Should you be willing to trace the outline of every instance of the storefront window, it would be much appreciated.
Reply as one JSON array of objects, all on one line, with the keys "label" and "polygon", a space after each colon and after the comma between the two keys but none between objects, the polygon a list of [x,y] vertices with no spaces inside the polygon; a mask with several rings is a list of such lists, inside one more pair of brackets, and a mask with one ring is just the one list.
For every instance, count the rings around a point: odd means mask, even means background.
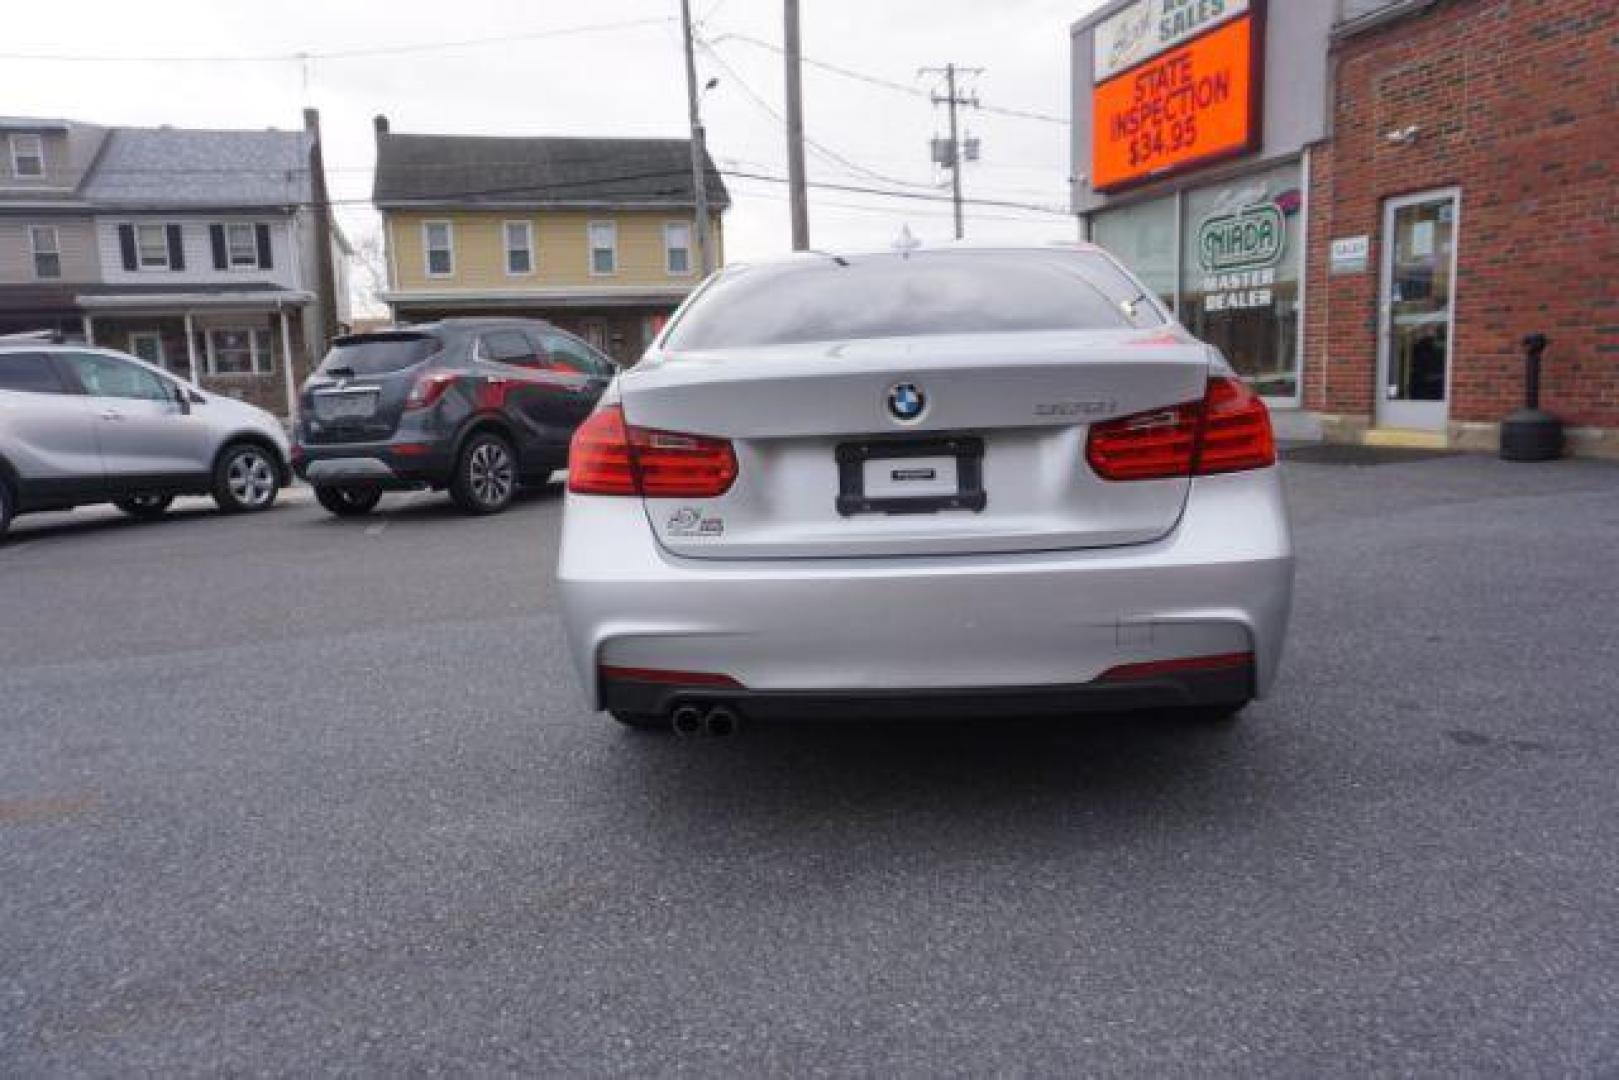
[{"label": "storefront window", "polygon": [[1092,223],[1092,240],[1118,258],[1169,306],[1174,308],[1176,243],[1175,224],[1175,196],[1113,210],[1095,216]]},{"label": "storefront window", "polygon": [[1299,277],[1304,236],[1299,167],[1291,164],[1210,187],[1191,190],[1185,194],[1181,251],[1182,293],[1178,312],[1181,322],[1198,337],[1220,348],[1237,371],[1265,396],[1287,398],[1297,395]]},{"label": "storefront window", "polygon": [[[1299,165],[1290,164],[1145,203],[1100,212],[1091,217],[1092,240],[1117,256],[1175,310],[1181,323],[1203,340],[1217,346],[1259,393],[1272,398],[1294,398],[1298,392],[1298,339],[1299,287],[1304,239],[1303,198]],[[1182,200],[1179,236],[1176,231],[1176,200]]]}]

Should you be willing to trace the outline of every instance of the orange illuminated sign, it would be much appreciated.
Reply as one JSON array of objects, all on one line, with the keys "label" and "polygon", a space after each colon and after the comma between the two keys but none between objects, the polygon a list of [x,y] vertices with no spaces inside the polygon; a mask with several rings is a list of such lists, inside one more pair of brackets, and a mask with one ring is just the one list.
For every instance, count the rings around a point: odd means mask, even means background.
[{"label": "orange illuminated sign", "polygon": [[1091,184],[1095,190],[1106,191],[1211,159],[1258,148],[1260,139],[1256,22],[1251,14],[1213,29],[1183,46],[1161,54],[1096,86],[1093,92],[1093,144]]}]

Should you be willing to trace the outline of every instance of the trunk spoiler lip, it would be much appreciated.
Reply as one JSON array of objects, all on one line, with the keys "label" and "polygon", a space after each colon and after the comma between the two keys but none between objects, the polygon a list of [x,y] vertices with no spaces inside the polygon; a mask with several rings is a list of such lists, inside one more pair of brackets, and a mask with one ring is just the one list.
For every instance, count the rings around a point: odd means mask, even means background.
[{"label": "trunk spoiler lip", "polygon": [[1064,344],[1114,348],[1199,347],[1205,343],[1177,325],[1140,328],[1121,328],[1029,330],[827,339],[815,341],[741,345],[691,350],[673,350],[650,346],[632,372],[650,366],[777,356],[789,359],[820,355],[838,358],[849,352],[894,352],[945,347],[951,351],[969,351],[964,346],[1001,341],[1013,349],[1019,341],[1024,348],[1056,348]]},{"label": "trunk spoiler lip", "polygon": [[[1124,332],[1073,331],[867,339],[681,352],[649,351],[638,364],[619,375],[626,391],[689,382],[729,379],[743,370],[751,380],[813,374],[876,373],[886,369],[908,373],[973,370],[983,367],[986,354],[1001,362],[1057,365],[1076,362],[1178,363],[1209,359],[1215,350],[1187,332],[1170,333],[1161,328]],[[827,367],[811,373],[803,365],[817,361],[828,361]]]}]

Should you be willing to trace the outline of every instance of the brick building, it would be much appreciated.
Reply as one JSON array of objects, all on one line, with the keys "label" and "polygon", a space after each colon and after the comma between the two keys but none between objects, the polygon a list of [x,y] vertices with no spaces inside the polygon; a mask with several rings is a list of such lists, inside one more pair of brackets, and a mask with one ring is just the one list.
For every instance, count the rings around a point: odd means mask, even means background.
[{"label": "brick building", "polygon": [[1619,456],[1619,141],[1619,6],[1608,0],[1157,0],[1116,0],[1074,27],[1076,205],[1094,239],[1118,253],[1174,307],[1187,326],[1219,346],[1273,403],[1281,431],[1294,437],[1493,449],[1501,417],[1522,402],[1522,337],[1537,330],[1549,336],[1541,403],[1568,423],[1573,452]]}]

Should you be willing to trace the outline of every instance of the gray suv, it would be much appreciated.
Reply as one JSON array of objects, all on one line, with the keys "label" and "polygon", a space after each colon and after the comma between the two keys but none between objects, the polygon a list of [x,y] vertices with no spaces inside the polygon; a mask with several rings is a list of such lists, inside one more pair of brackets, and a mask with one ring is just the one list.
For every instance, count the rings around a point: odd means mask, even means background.
[{"label": "gray suv", "polygon": [[0,340],[0,538],[16,514],[109,502],[136,517],[159,517],[179,494],[210,494],[227,513],[268,509],[290,476],[290,447],[278,420],[260,408],[201,390],[160,369],[116,351],[90,347]]},{"label": "gray suv", "polygon": [[304,386],[293,465],[327,511],[344,516],[369,513],[385,491],[420,489],[447,490],[459,508],[474,514],[496,513],[507,506],[521,483],[541,483],[566,464],[572,432],[589,416],[617,370],[614,363],[582,341],[543,321],[515,318],[458,318],[339,337]]}]

